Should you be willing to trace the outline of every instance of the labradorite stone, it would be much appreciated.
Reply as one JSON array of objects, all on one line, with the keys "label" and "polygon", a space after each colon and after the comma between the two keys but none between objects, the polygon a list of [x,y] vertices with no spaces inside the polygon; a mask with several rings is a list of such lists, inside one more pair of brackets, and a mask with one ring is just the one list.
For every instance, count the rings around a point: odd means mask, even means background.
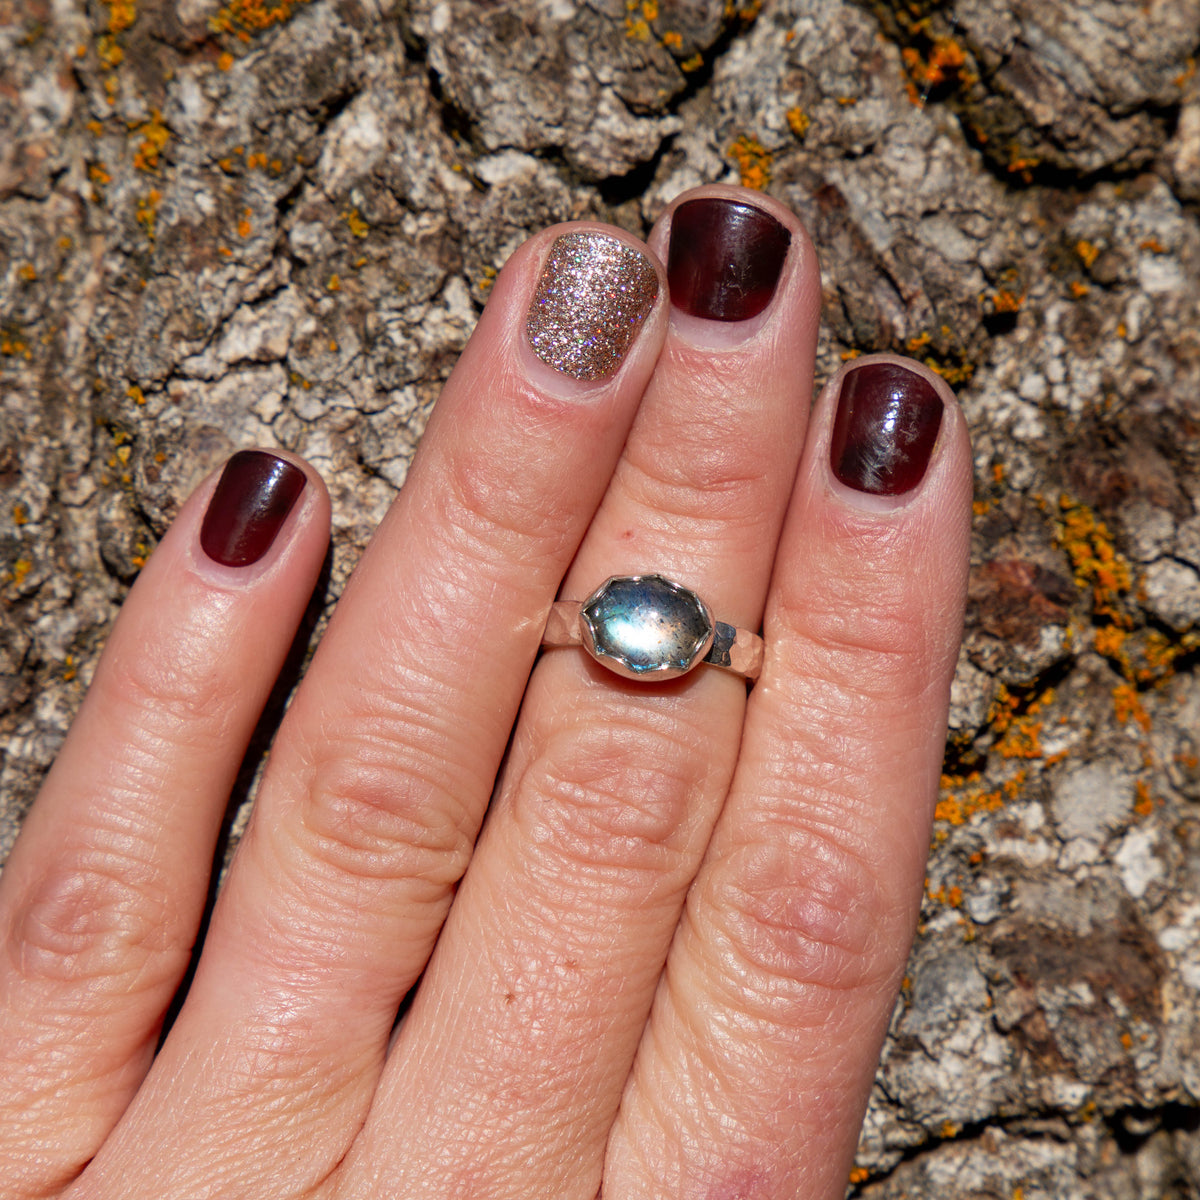
[{"label": "labradorite stone", "polygon": [[581,616],[591,635],[596,658],[620,673],[635,678],[669,678],[689,671],[710,646],[714,627],[703,602],[687,589],[657,575],[612,578],[583,605]]}]

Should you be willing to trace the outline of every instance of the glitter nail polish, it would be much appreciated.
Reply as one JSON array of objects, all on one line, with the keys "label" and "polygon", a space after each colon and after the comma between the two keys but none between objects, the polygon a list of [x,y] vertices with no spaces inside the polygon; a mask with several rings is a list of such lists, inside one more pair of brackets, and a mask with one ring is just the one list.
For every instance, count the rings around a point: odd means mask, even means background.
[{"label": "glitter nail polish", "polygon": [[541,360],[562,373],[582,381],[602,380],[616,372],[654,305],[659,292],[658,276],[648,257],[617,239],[597,232],[584,231],[562,235],[552,244],[525,322],[530,346]]}]

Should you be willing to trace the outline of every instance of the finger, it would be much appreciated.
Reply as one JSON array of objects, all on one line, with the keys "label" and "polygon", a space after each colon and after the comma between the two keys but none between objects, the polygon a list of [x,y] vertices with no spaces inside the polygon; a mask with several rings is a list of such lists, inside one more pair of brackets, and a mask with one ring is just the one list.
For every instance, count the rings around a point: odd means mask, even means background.
[{"label": "finger", "polygon": [[279,454],[241,452],[190,499],[138,578],[111,635],[84,703],[5,868],[0,886],[0,1048],[0,1172],[6,1196],[41,1195],[64,1184],[93,1156],[146,1072],[163,1017],[188,963],[206,895],[217,832],[241,759],[310,597],[328,540],[329,510],[325,488],[312,470]]},{"label": "finger", "polygon": [[[477,1194],[594,1198],[606,1139],[685,894],[726,791],[736,755],[746,694],[744,680],[707,668],[666,686],[623,682],[572,648],[548,652],[534,676],[488,826],[389,1066],[373,1120],[348,1169],[363,1171],[359,1195],[383,1178],[407,1196]],[[614,478],[563,587],[564,597],[582,598],[613,574],[660,572],[696,590],[719,619],[757,629],[772,555],[795,472],[810,397],[819,290],[815,255],[795,217],[778,204],[731,189],[710,188],[688,196],[664,218],[650,246],[671,259],[672,326]],[[736,264],[738,282],[755,285],[733,299],[710,279],[685,278],[690,313],[677,302],[681,267]],[[473,1146],[469,1163],[455,1153],[467,1141]],[[714,320],[713,305],[734,319]]]},{"label": "finger", "polygon": [[925,368],[880,356],[858,360],[832,380],[817,406],[776,568],[765,620],[766,662],[750,703],[735,780],[679,929],[608,1151],[604,1200],[704,1193],[773,1199],[842,1197],[871,1080],[913,932],[944,741],[949,688],[961,633],[969,534],[971,467],[964,420],[945,385]]},{"label": "finger", "polygon": [[[144,1190],[160,1196],[218,1188],[223,1162],[251,1161],[246,1194],[276,1193],[283,1178],[302,1188],[325,1176],[342,1157],[370,1102],[399,1001],[423,968],[473,846],[554,593],[604,490],[658,352],[665,323],[657,267],[629,240],[593,226],[549,230],[520,249],[497,280],[489,304],[437,406],[401,494],[353,576],[276,740],[253,817],[219,901],[189,998],[138,1101],[94,1169],[114,1186],[136,1168]],[[166,1112],[198,1174],[184,1178],[138,1152],[162,1132]],[[202,1092],[179,1083],[201,1072],[209,1082]],[[259,1087],[246,1087],[246,1063],[254,1063]],[[261,1103],[262,1076],[273,1102]]]}]

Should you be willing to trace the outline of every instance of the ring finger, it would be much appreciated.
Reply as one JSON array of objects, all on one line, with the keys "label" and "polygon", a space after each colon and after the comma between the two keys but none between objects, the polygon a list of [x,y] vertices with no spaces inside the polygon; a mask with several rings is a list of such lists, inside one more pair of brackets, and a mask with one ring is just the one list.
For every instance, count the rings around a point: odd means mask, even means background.
[{"label": "ring finger", "polygon": [[[375,1195],[381,1182],[405,1196],[460,1194],[550,1195],[588,1200],[596,1194],[607,1137],[683,902],[725,795],[737,754],[746,696],[741,679],[706,669],[669,684],[625,683],[575,650],[547,652],[530,683],[517,732],[484,834],[385,1074],[381,1095],[346,1167],[345,1195]],[[611,484],[561,590],[567,600],[585,597],[610,575],[662,573],[700,594],[718,620],[757,629],[775,547],[805,432],[820,294],[815,255],[796,219],[778,204],[731,189],[707,188],[682,199],[660,222],[649,244],[668,260],[673,307],[665,346]]]}]

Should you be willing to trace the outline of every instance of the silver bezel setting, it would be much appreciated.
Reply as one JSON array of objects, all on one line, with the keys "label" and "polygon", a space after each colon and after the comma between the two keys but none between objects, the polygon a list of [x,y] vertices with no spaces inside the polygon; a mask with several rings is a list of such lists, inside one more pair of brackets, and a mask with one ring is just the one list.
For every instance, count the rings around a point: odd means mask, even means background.
[{"label": "silver bezel setting", "polygon": [[[582,603],[580,611],[581,644],[596,661],[622,677],[640,681],[662,681],[678,677],[691,671],[701,662],[712,646],[715,632],[715,622],[707,605],[691,590],[659,574],[610,577]],[[671,660],[651,666],[641,665],[611,648],[612,638],[606,639],[595,610],[608,596],[613,584],[645,584],[651,584],[662,589],[691,610],[704,626],[704,633],[690,642],[681,642]]]}]

